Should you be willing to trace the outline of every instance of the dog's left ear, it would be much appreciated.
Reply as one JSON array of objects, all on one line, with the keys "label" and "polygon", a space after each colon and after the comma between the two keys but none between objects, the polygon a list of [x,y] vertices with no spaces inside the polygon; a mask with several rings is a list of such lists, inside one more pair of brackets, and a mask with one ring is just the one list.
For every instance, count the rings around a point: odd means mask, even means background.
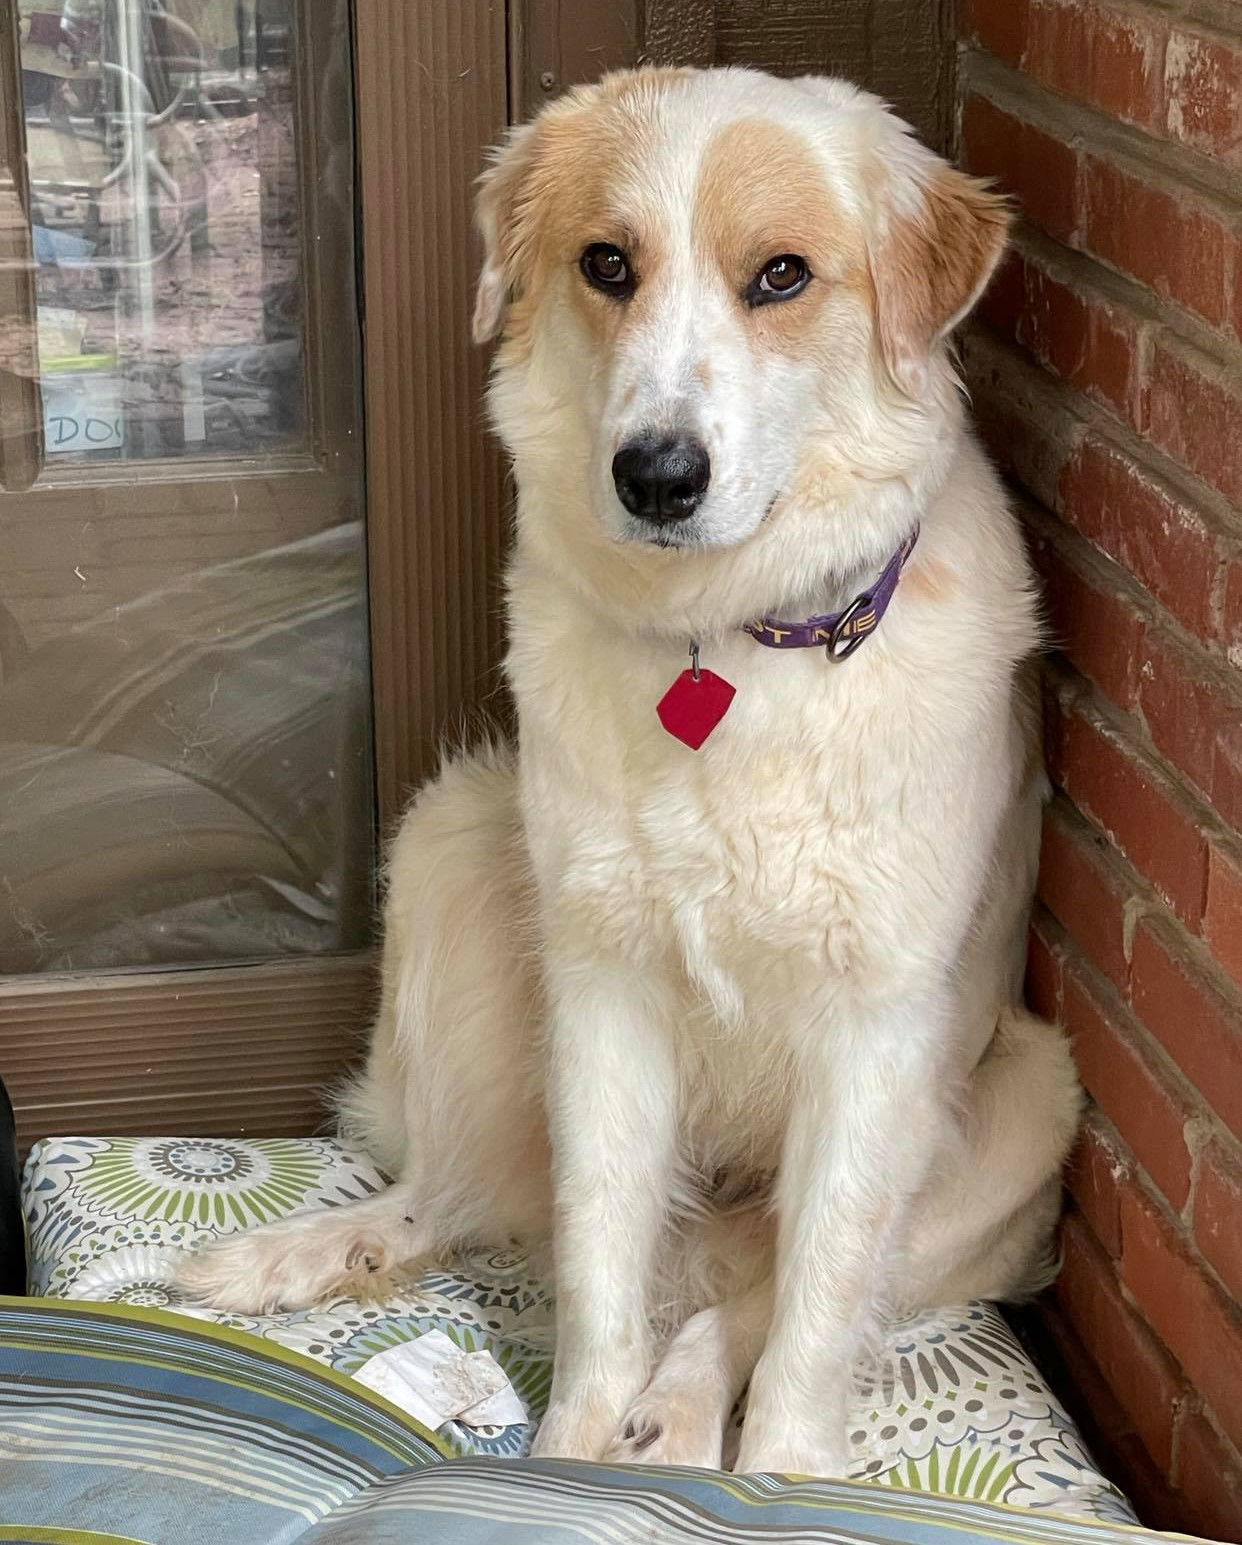
[{"label": "dog's left ear", "polygon": [[483,263],[477,287],[472,326],[475,341],[482,344],[495,336],[501,327],[518,275],[524,244],[522,236],[522,194],[533,167],[535,124],[525,124],[512,129],[506,141],[496,150],[492,162],[479,179],[475,210],[477,226],[482,236],[484,248]]},{"label": "dog's left ear", "polygon": [[925,390],[931,351],[969,312],[982,293],[1005,248],[1012,217],[1008,202],[983,182],[958,171],[905,135],[884,168],[879,235],[868,255],[876,301],[879,345],[887,371],[900,389],[915,398]]}]

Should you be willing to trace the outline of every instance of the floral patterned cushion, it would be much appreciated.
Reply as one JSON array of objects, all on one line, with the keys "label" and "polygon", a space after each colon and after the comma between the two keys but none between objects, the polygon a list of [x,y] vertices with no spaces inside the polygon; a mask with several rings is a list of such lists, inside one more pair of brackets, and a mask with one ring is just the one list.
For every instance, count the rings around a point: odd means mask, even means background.
[{"label": "floral patterned cushion", "polygon": [[[400,1295],[377,1305],[344,1299],[296,1312],[254,1318],[216,1313],[185,1303],[172,1282],[177,1253],[201,1241],[316,1206],[338,1205],[372,1193],[386,1182],[368,1158],[328,1140],[56,1138],[35,1146],[22,1182],[30,1239],[32,1292],[49,1296],[164,1307],[254,1333],[349,1374],[380,1352],[438,1327],[467,1350],[488,1350],[504,1368],[532,1420],[526,1425],[480,1430],[450,1423],[440,1432],[460,1453],[524,1454],[548,1398],[554,1337],[553,1302],[520,1255],[505,1250],[475,1251],[410,1283]],[[1127,1522],[1134,1517],[1125,1499],[1097,1472],[1076,1431],[994,1307],[975,1302],[893,1324],[877,1357],[860,1370],[851,1420],[852,1478]]]}]

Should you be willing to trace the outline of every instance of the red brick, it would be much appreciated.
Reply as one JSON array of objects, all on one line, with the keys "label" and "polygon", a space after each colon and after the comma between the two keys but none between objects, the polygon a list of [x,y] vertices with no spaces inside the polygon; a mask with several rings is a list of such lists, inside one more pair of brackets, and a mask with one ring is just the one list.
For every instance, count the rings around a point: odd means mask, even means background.
[{"label": "red brick", "polygon": [[1242,829],[1242,718],[1226,706],[1221,709],[1225,717],[1218,730],[1213,766],[1212,793],[1213,803],[1235,830]]},{"label": "red brick", "polygon": [[1173,947],[1147,922],[1142,922],[1135,936],[1131,976],[1131,1001],[1138,1018],[1156,1036],[1185,1075],[1192,1081],[1235,1134],[1242,1136],[1242,1013],[1205,980],[1205,972],[1190,949]]},{"label": "red brick", "polygon": [[1130,1176],[1129,1162],[1119,1149],[1113,1136],[1095,1110],[1089,1110],[1066,1170],[1067,1188],[1097,1238],[1112,1257],[1119,1257],[1121,1249],[1119,1186]]},{"label": "red brick", "polygon": [[[1242,1541],[1242,1318],[1227,1294],[1242,1296],[1242,1157],[1210,1111],[1242,1137],[1242,848],[1184,787],[1242,834],[1242,683],[1227,667],[1242,669],[1242,544],[1217,505],[1187,491],[1195,478],[1242,510],[1242,378],[1220,333],[1242,340],[1242,218],[1203,157],[1242,167],[1242,25],[1216,0],[1210,29],[1163,0],[962,0],[974,40],[1038,88],[963,100],[963,150],[973,170],[996,177],[1021,201],[1026,221],[1114,273],[1028,237],[995,280],[967,350],[973,393],[991,448],[1010,475],[1065,524],[1031,515],[1032,549],[1045,582],[1050,635],[1097,691],[1068,692],[1069,672],[1055,662],[1046,679],[1062,697],[1049,716],[1049,759],[1062,789],[1048,817],[1039,883],[1045,906],[1032,926],[1026,986],[1036,1010],[1068,1020],[1085,1079],[1096,1097],[1065,1177],[1077,1204],[1066,1227],[1060,1300],[1104,1372],[1096,1391],[1121,1395],[1112,1425],[1154,1477],[1173,1466],[1179,1506],[1148,1520]],[[1146,157],[1136,136],[1098,134],[1064,99],[1184,146],[1193,153]],[[1115,435],[1075,392],[1115,415],[1190,475],[1157,472],[1131,436]],[[1176,307],[1219,331],[1215,344],[1171,319]],[[1128,865],[1148,880],[1180,921],[1154,905]],[[1134,737],[1097,692],[1140,721]],[[1146,288],[1148,300],[1128,308],[1126,280]],[[1203,1099],[1169,1069],[1166,1051]],[[995,68],[983,83],[1013,77]]]},{"label": "red brick", "polygon": [[1100,861],[1098,847],[1082,829],[1063,820],[1056,811],[1050,811],[1045,821],[1039,878],[1039,896],[1055,917],[1072,936],[1087,957],[1119,987],[1123,988],[1127,977],[1127,963],[1125,951],[1123,899]]},{"label": "red brick", "polygon": [[1221,633],[1231,662],[1235,667],[1242,668],[1242,553],[1231,552],[1228,560],[1224,590],[1222,624]]},{"label": "red brick", "polygon": [[1191,1160],[1185,1137],[1186,1127],[1194,1113],[1146,1053],[1115,1011],[1110,1013],[1070,971],[1066,973],[1064,995],[1064,1017],[1083,1084],[1175,1209],[1181,1209],[1189,1196]]},{"label": "red brick", "polygon": [[1231,329],[1235,335],[1242,338],[1242,261],[1235,255],[1233,284],[1229,312]]},{"label": "red brick", "polygon": [[973,94],[964,103],[962,129],[964,157],[968,168],[980,175],[996,178],[1021,204],[1025,217],[1059,240],[1070,242],[1077,227],[1078,201],[1078,154],[1073,148],[1033,125],[1006,112],[987,99]]},{"label": "red brick", "polygon": [[1075,804],[1101,827],[1138,871],[1151,881],[1163,898],[1190,926],[1197,928],[1202,914],[1207,875],[1207,841],[1203,832],[1157,772],[1144,763],[1134,747],[1081,712],[1071,711],[1066,716],[1061,753],[1061,783]]},{"label": "red brick", "polygon": [[[1145,422],[1146,411],[1143,366],[1141,355],[1144,326],[1129,314],[1096,297],[1084,298],[1067,289],[1069,300],[1064,318],[1059,318],[1060,335],[1049,339],[1045,363],[1092,399],[1102,402],[1135,427]],[[1057,317],[1050,284],[1044,286],[1047,302],[1037,289],[1032,296],[1032,315],[1038,315],[1034,308],[1046,302],[1049,317]],[[1058,356],[1058,348],[1063,354],[1074,348],[1081,351],[1081,358],[1068,370]],[[1085,317],[1085,340],[1074,343],[1073,332],[1076,314]]]},{"label": "red brick", "polygon": [[1199,787],[1230,826],[1242,829],[1242,700],[1231,691],[1224,676],[1214,673],[1177,642],[1150,627],[1144,636],[1142,661],[1138,675],[1138,705],[1159,751]]},{"label": "red brick", "polygon": [[1028,15],[1028,0],[964,0],[962,11],[962,27],[964,32],[1007,63],[1017,65],[1020,61],[1025,45]]},{"label": "red brick", "polygon": [[1154,134],[1168,137],[1233,165],[1242,162],[1242,49],[1236,41],[1184,26],[1169,28],[1159,14],[1084,0],[967,0],[963,29],[983,47],[1052,90]]},{"label": "red brick", "polygon": [[1045,769],[1052,783],[1059,786],[1060,781],[1061,748],[1063,711],[1062,698],[1069,702],[1069,690],[1050,669],[1042,674],[1040,680],[1044,758]]},{"label": "red brick", "polygon": [[1242,1542],[1242,1460],[1236,1448],[1226,1442],[1202,1415],[1187,1412],[1179,1427],[1177,1481],[1184,1501],[1184,1510],[1178,1522],[1180,1529],[1211,1540]]},{"label": "red brick", "polygon": [[1052,90],[1155,134],[1165,136],[1235,165],[1242,161],[1242,51],[1236,41],[1179,25],[1169,29],[1158,14],[1082,0],[966,0],[963,30],[983,47]]},{"label": "red brick", "polygon": [[1149,376],[1149,433],[1155,444],[1234,503],[1242,505],[1242,439],[1236,429],[1242,418],[1242,378],[1201,355],[1161,338],[1154,344]]},{"label": "red brick", "polygon": [[1043,594],[1048,619],[1049,643],[1063,651],[1075,666],[1093,681],[1118,705],[1129,709],[1137,700],[1139,664],[1143,658],[1146,623],[1126,598],[1087,579],[1048,544],[1041,544],[1033,553],[1044,583]]},{"label": "red brick", "polygon": [[1219,845],[1213,845],[1209,852],[1207,894],[1202,931],[1215,961],[1242,987],[1242,859]]},{"label": "red brick", "polygon": [[1061,960],[1037,922],[1032,927],[1028,936],[1028,952],[1025,985],[1026,1001],[1034,1012],[1049,1020],[1058,1021],[1061,1011]]},{"label": "red brick", "polygon": [[1077,1421],[1104,1474],[1121,1486],[1148,1528],[1176,1529],[1185,1519],[1185,1505],[1179,1506],[1170,1487],[1149,1455],[1077,1332],[1053,1302],[1040,1304],[1037,1350],[1041,1363],[1053,1381],[1054,1390]]},{"label": "red brick", "polygon": [[1100,156],[1086,156],[1082,165],[1082,245],[1089,251],[1153,288],[1159,295],[1182,304],[1216,326],[1229,320],[1233,299],[1231,275],[1237,240],[1227,223],[1207,202],[1181,190],[1170,192]]},{"label": "red brick", "polygon": [[1175,139],[1205,153],[1237,165],[1242,163],[1242,48],[1237,43],[1177,27],[1170,34],[1166,58],[1167,133]]},{"label": "red brick", "polygon": [[1017,250],[1010,250],[1005,255],[987,287],[979,304],[978,313],[991,327],[1006,337],[1016,337],[1025,301],[1025,261]]},{"label": "red brick", "polygon": [[1242,1301],[1242,1161],[1218,1140],[1207,1144],[1200,1155],[1193,1213],[1193,1225],[1196,1244],[1200,1252],[1218,1274],[1235,1300]]},{"label": "red brick", "polygon": [[1060,485],[1061,508],[1066,518],[1108,556],[1126,568],[1189,630],[1203,638],[1213,631],[1212,594],[1221,557],[1216,538],[1193,507],[1166,488],[1126,454],[1091,436],[1082,442],[1064,472]]},{"label": "red brick", "polygon": [[1044,85],[1130,123],[1154,131],[1164,128],[1164,25],[1157,17],[1122,11],[1094,0],[1032,0],[1022,62],[1027,73]]},{"label": "red brick", "polygon": [[1030,367],[1016,351],[1003,351],[998,347],[973,348],[974,340],[968,338],[965,359],[972,396],[975,422],[987,447],[1001,469],[1014,481],[1026,488],[1041,502],[1051,507],[1066,462],[1072,453],[1077,431],[1073,422],[1063,418],[1053,423],[1027,400]]},{"label": "red brick", "polygon": [[1015,254],[1015,262],[1021,286],[1011,335],[1051,371],[1092,398],[1112,407],[1123,417],[1137,425],[1142,421],[1139,350],[1141,327],[1134,317],[1111,305],[1098,294],[1079,289],[1047,272],[1038,264]]},{"label": "red brick", "polygon": [[1095,1363],[1153,1459],[1167,1473],[1172,1459],[1172,1434],[1184,1387],[1175,1363],[1125,1301],[1114,1278],[1112,1263],[1079,1217],[1066,1217],[1061,1232],[1064,1259],[1057,1286],[1057,1299],[1062,1310],[1092,1354]]},{"label": "red brick", "polygon": [[1173,1226],[1144,1195],[1133,1188],[1122,1193],[1122,1278],[1149,1322],[1214,1413],[1226,1435],[1234,1442],[1242,1435],[1242,1316],[1197,1266]]}]

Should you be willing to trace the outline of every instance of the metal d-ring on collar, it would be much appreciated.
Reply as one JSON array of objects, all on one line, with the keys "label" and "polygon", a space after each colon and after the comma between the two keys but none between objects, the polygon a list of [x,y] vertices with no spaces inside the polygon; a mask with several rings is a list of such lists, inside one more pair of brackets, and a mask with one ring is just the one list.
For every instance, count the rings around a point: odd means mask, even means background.
[{"label": "metal d-ring on collar", "polygon": [[871,628],[878,624],[878,615],[865,627],[852,628],[856,620],[872,607],[873,597],[868,593],[862,593],[854,599],[840,615],[836,623],[831,627],[825,647],[826,658],[833,663],[841,663],[864,643]]},{"label": "metal d-ring on collar", "polygon": [[842,612],[810,617],[800,622],[789,622],[767,617],[745,625],[744,629],[757,642],[771,648],[785,649],[823,646],[829,662],[839,663],[848,658],[878,626],[896,590],[902,571],[918,540],[920,527],[916,527],[890,559],[874,585],[854,598]]}]

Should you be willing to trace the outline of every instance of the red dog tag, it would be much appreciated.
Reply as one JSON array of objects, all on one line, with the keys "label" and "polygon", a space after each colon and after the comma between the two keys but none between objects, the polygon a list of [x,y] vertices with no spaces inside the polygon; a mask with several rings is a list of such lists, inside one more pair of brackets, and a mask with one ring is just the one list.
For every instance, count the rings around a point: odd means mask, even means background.
[{"label": "red dog tag", "polygon": [[727,712],[737,691],[732,684],[708,669],[684,670],[657,705],[657,714],[666,731],[695,751],[701,747]]}]

